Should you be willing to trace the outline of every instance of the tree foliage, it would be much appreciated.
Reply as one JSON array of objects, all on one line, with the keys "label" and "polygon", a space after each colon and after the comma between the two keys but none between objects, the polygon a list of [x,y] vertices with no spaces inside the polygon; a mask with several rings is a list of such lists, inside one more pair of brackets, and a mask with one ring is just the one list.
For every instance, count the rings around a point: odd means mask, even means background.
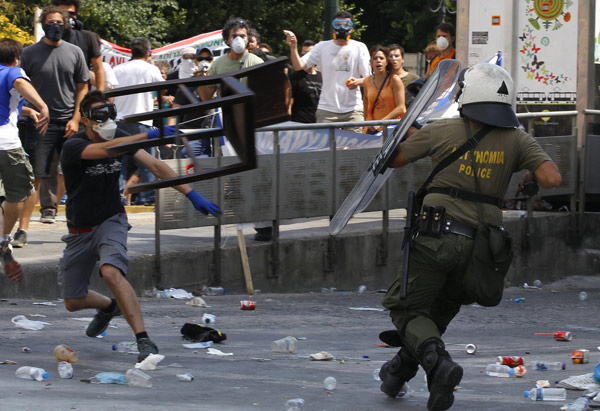
[{"label": "tree foliage", "polygon": [[[255,0],[251,2],[236,2],[221,0],[83,0],[80,15],[86,29],[97,32],[104,39],[127,47],[132,38],[142,36],[150,39],[154,48],[203,33],[221,29],[229,16],[244,17],[260,32],[262,42],[270,44],[276,54],[288,55],[289,51],[282,30],[293,30],[300,42],[307,39],[318,41],[323,40],[324,24],[324,0]],[[353,38],[361,40],[368,45],[398,43],[402,44],[408,52],[420,51],[433,39],[435,26],[441,21],[440,14],[430,11],[441,0],[427,0],[423,2],[408,0],[340,0],[340,9],[350,11],[354,15],[356,24],[354,29]],[[6,17],[16,26],[29,33],[33,33],[33,10],[36,5],[40,7],[50,4],[50,0],[0,0],[0,9],[7,10]],[[453,7],[455,0],[443,0],[447,7]]]}]

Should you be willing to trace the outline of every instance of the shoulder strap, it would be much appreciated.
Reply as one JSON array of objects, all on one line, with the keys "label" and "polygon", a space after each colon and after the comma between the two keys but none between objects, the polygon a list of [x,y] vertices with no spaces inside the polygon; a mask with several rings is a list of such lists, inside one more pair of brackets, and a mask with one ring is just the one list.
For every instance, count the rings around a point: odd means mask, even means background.
[{"label": "shoulder strap", "polygon": [[428,186],[436,175],[468,151],[477,146],[477,145],[494,127],[490,125],[486,125],[474,135],[471,137],[455,151],[443,159],[433,170],[421,187],[417,193],[417,195],[424,195]]},{"label": "shoulder strap", "polygon": [[376,104],[385,85],[387,81],[390,76],[390,72],[387,72],[383,82],[379,88],[378,91],[376,98],[373,103],[371,110],[371,116],[372,118],[375,108]]}]

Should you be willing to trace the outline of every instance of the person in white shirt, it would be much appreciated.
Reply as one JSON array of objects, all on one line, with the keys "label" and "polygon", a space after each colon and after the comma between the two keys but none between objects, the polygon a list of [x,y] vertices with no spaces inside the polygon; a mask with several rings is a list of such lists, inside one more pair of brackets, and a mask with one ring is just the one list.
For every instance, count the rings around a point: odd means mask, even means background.
[{"label": "person in white shirt", "polygon": [[[118,87],[123,87],[158,82],[164,80],[158,67],[151,63],[151,51],[149,39],[138,37],[131,41],[131,46],[132,59],[125,63],[118,65],[113,70],[118,83]],[[114,103],[117,109],[118,121],[128,115],[154,111],[154,99],[151,91],[115,97]],[[152,126],[152,120],[146,120],[139,123],[119,123],[119,127],[131,135],[147,132]],[[137,203],[144,205],[153,205],[155,198],[154,190],[140,193]],[[141,182],[150,182],[155,180],[154,175],[142,165],[138,165]],[[126,173],[128,159],[123,158],[123,173]],[[122,174],[122,188],[125,184],[126,175]],[[154,148],[146,150],[153,156]]]},{"label": "person in white shirt", "polygon": [[[340,11],[335,14],[332,23],[334,30],[334,39],[320,42],[308,53],[300,57],[297,47],[297,39],[293,32],[285,30],[286,40],[290,47],[292,64],[295,70],[303,69],[308,70],[315,65],[319,66],[323,80],[322,88],[316,113],[317,123],[330,122],[363,121],[364,117],[361,92],[358,87],[360,80],[370,74],[369,62],[370,58],[368,50],[364,43],[350,39],[353,27],[352,14],[346,11]],[[348,127],[347,129],[358,132],[362,132],[362,127]]]}]

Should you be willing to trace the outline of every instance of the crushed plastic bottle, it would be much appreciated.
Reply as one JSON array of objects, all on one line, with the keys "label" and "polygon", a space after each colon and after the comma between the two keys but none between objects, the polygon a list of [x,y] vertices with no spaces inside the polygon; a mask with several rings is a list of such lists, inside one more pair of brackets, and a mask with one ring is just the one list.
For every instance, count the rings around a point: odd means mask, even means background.
[{"label": "crushed plastic bottle", "polygon": [[367,291],[367,287],[364,285],[360,285],[358,289],[358,293],[361,294],[365,293]]},{"label": "crushed plastic bottle", "polygon": [[378,368],[373,371],[373,377],[375,381],[381,381],[381,379],[379,375],[380,373],[381,368]]},{"label": "crushed plastic bottle", "polygon": [[537,361],[533,361],[528,364],[528,367],[535,370],[539,371],[554,370],[565,370],[566,368],[566,363],[562,362],[557,362]]},{"label": "crushed plastic bottle", "polygon": [[152,377],[138,369],[128,369],[125,375],[127,383],[128,385],[133,387],[148,388],[152,388],[152,380],[151,382]]},{"label": "crushed plastic bottle", "polygon": [[194,380],[194,376],[193,375],[189,373],[184,373],[186,374],[177,374],[176,377],[177,377],[179,381],[186,382],[190,382]]},{"label": "crushed plastic bottle", "polygon": [[575,402],[571,403],[567,409],[567,411],[583,411],[587,409],[591,399],[585,396],[581,396],[583,397],[578,398]]},{"label": "crushed plastic bottle", "polygon": [[70,363],[74,363],[78,361],[78,353],[66,345],[62,344],[58,345],[54,348],[54,355],[58,361],[65,361]]},{"label": "crushed plastic bottle", "polygon": [[41,368],[27,366],[23,366],[16,370],[15,374],[18,378],[27,379],[38,381],[42,381],[48,378],[49,376],[48,372]]},{"label": "crushed plastic bottle", "polygon": [[271,342],[271,348],[273,352],[295,352],[298,346],[298,341],[295,337],[291,336],[287,336],[287,337]]},{"label": "crushed plastic bottle", "polygon": [[526,372],[526,368],[521,365],[512,368],[507,365],[495,364],[490,364],[486,366],[485,374],[489,376],[506,378],[511,377],[522,377]]},{"label": "crushed plastic bottle", "polygon": [[216,323],[216,316],[212,314],[205,313],[202,317],[202,322],[208,325],[208,324],[212,324]]},{"label": "crushed plastic bottle", "polygon": [[286,400],[285,406],[285,410],[288,411],[303,411],[305,407],[305,401],[301,398],[295,398],[287,401]]},{"label": "crushed plastic bottle", "polygon": [[539,280],[535,280],[533,284],[535,286],[533,287],[542,288],[542,284],[543,285],[541,281]]},{"label": "crushed plastic bottle", "polygon": [[336,386],[337,386],[337,382],[335,378],[331,376],[329,376],[324,379],[324,387],[327,391],[331,391],[335,390]]},{"label": "crushed plastic bottle", "polygon": [[112,346],[112,351],[117,351],[121,353],[132,354],[139,354],[138,348],[137,346],[137,342],[133,341],[135,342],[120,342],[117,344]]},{"label": "crushed plastic bottle", "polygon": [[71,379],[73,376],[73,369],[72,365],[68,362],[64,361],[60,361],[58,365],[58,371],[60,378],[67,379]]},{"label": "crushed plastic bottle", "polygon": [[566,390],[563,388],[535,388],[524,392],[524,397],[536,401],[566,401]]}]

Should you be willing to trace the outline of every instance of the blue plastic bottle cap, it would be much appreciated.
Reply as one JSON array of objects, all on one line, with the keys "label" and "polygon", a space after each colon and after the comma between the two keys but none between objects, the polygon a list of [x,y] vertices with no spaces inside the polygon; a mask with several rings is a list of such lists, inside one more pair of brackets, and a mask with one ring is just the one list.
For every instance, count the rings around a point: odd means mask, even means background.
[{"label": "blue plastic bottle cap", "polygon": [[562,365],[561,369],[564,370],[566,369],[566,363],[562,363]]},{"label": "blue plastic bottle cap", "polygon": [[525,398],[529,398],[529,391],[524,391],[524,396]]},{"label": "blue plastic bottle cap", "polygon": [[113,344],[112,346],[112,350],[115,351],[117,350],[117,345]]},{"label": "blue plastic bottle cap", "polygon": [[49,373],[48,372],[44,372],[43,374],[42,372],[42,377],[43,379],[47,379],[49,377]]},{"label": "blue plastic bottle cap", "polygon": [[515,372],[516,371],[512,368],[511,367],[508,371],[508,373],[510,376],[514,376]]}]

